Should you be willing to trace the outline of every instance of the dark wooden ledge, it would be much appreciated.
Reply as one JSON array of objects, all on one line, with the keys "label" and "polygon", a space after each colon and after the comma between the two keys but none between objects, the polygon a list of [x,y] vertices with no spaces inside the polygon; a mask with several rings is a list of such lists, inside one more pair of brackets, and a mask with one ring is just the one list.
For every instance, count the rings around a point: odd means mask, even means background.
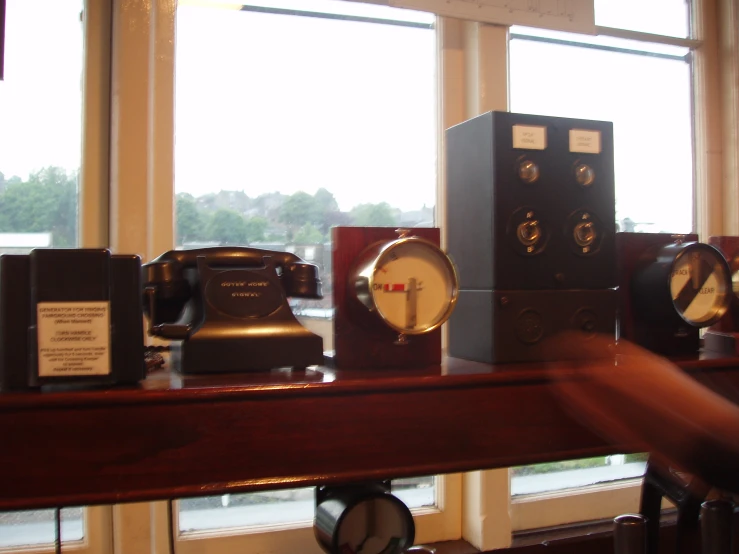
[{"label": "dark wooden ledge", "polygon": [[[553,394],[546,364],[496,366],[448,358],[441,366],[405,371],[337,371],[324,367],[298,375],[280,371],[263,374],[182,377],[167,372],[151,376],[139,388],[98,391],[60,391],[0,395],[0,510],[137,501],[467,471],[632,451],[629,445],[607,444],[568,413]],[[739,383],[739,359],[702,358],[679,360],[679,365],[713,387],[727,391]],[[558,364],[561,372],[567,372],[566,364]]]}]

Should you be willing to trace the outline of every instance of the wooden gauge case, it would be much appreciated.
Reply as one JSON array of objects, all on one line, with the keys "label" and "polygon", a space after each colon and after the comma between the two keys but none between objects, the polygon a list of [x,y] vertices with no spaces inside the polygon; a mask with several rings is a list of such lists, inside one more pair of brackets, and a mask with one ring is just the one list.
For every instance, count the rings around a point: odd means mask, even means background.
[{"label": "wooden gauge case", "polygon": [[[399,239],[399,233],[392,227],[333,227],[332,234],[333,297],[335,310],[334,323],[334,351],[333,363],[336,367],[357,369],[378,368],[422,367],[441,364],[441,331],[440,326],[423,334],[409,336],[405,343],[398,343],[398,332],[387,325],[356,294],[355,279],[362,271],[375,258],[383,245]],[[438,228],[413,228],[412,235],[425,240],[438,247],[440,243],[440,232]]]},{"label": "wooden gauge case", "polygon": [[739,236],[711,236],[707,243],[716,247],[726,258],[732,278],[733,293],[730,298],[729,307],[723,317],[709,328],[704,337],[705,349],[716,351],[730,355],[739,355]]}]

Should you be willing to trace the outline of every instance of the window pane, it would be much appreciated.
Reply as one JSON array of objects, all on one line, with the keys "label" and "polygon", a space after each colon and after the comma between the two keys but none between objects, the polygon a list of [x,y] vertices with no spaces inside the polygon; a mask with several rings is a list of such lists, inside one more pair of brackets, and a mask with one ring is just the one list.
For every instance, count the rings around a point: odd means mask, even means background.
[{"label": "window pane", "polygon": [[[179,501],[179,530],[183,533],[217,529],[252,527],[286,524],[300,522],[312,522],[315,511],[315,488],[305,488],[186,499]],[[410,509],[434,506],[436,502],[436,477],[425,477],[398,479],[392,482],[392,492],[406,504]]]},{"label": "window pane", "polygon": [[[176,190],[178,194],[178,244],[209,243],[247,243],[303,239],[319,244],[332,224],[432,224],[435,199],[436,169],[435,87],[435,35],[432,29],[181,5],[177,14],[176,157]],[[236,212],[245,224],[227,218],[224,212]]]},{"label": "window pane", "polygon": [[[686,233],[693,230],[693,166],[690,68],[685,49],[609,38],[583,38],[561,33],[545,33],[517,28],[511,43],[510,85],[512,111],[516,112],[612,121],[614,125],[616,214],[618,228],[623,231]],[[511,491],[513,495],[535,494],[643,476],[646,456],[629,454],[519,467],[512,470]],[[639,29],[654,32],[668,32],[655,29]],[[596,1],[596,18],[600,4],[607,4]],[[536,35],[532,40],[521,35]],[[638,8],[648,9],[642,2]],[[624,26],[612,21],[609,25]]]},{"label": "window pane", "polygon": [[689,17],[690,13],[689,0],[619,0],[595,0],[595,19],[597,25],[602,26],[684,38],[689,37]]},{"label": "window pane", "polygon": [[[77,180],[81,156],[81,92],[83,57],[82,0],[7,0],[4,80],[0,82],[0,253],[25,253],[36,247],[72,247],[77,245]],[[0,548],[54,543],[55,538],[53,510],[0,513]],[[62,538],[63,542],[82,541],[84,534],[83,508],[62,509]]]},{"label": "window pane", "polygon": [[83,38],[81,18],[83,4],[82,0],[8,0],[6,17],[5,80],[0,82],[0,120],[2,124],[0,135],[0,252],[22,252],[38,246],[68,247],[77,245],[77,176],[79,172],[81,153],[81,90],[83,54]]},{"label": "window pane", "polygon": [[511,496],[533,494],[570,489],[598,484],[642,477],[646,466],[647,454],[616,455],[559,462],[516,467],[511,469]]},{"label": "window pane", "polygon": [[[54,510],[46,510],[7,512],[0,513],[0,548],[37,545],[44,544],[53,544],[55,540]],[[61,537],[63,543],[82,540],[84,535],[83,508],[66,508],[61,511]]]},{"label": "window pane", "polygon": [[[354,19],[357,9],[352,2],[313,2],[299,5],[326,13],[309,17],[257,11],[250,5],[238,10],[181,3],[177,11],[175,184],[177,246],[183,248],[231,244],[292,251],[318,265],[323,284],[323,301],[290,300],[304,325],[324,337],[324,350],[331,350],[332,288],[330,266],[330,228],[335,225],[433,226],[436,189],[435,35],[429,15],[373,5],[371,17],[396,18],[393,25]],[[269,4],[294,8],[289,2],[273,2]],[[335,17],[344,8],[345,20]]]},{"label": "window pane", "polygon": [[[244,245],[292,252],[318,266],[323,285],[324,300],[289,299],[302,324],[324,338],[324,350],[332,350],[332,300],[330,227],[337,225],[429,227],[434,225],[437,138],[434,15],[406,10],[331,0],[265,0],[227,9],[224,5],[180,2],[177,10],[175,191],[177,248],[223,245]],[[187,531],[311,521],[314,513],[313,488],[180,500],[180,530]],[[436,504],[434,477],[393,483],[399,496],[412,507]]]},{"label": "window pane", "polygon": [[693,230],[693,175],[690,67],[683,57],[667,54],[640,55],[618,51],[526,40],[521,38],[511,40],[511,105],[514,112],[530,113],[611,121],[614,125],[616,194],[616,215],[620,231],[687,233]]},{"label": "window pane", "polygon": [[184,533],[216,529],[251,527],[312,521],[314,510],[314,488],[303,488],[229,495],[223,495],[179,500],[179,531]]}]

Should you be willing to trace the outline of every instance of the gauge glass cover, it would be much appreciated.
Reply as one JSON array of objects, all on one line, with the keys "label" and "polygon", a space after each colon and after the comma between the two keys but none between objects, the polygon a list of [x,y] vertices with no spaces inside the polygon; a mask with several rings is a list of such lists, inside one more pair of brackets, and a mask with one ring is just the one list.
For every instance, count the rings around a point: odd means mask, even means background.
[{"label": "gauge glass cover", "polygon": [[393,242],[379,256],[372,273],[371,287],[373,302],[379,314],[385,322],[397,331],[408,334],[421,334],[432,330],[444,323],[451,313],[457,298],[458,288],[456,272],[450,260],[436,245],[422,239],[410,237]]},{"label": "gauge glass cover", "polygon": [[692,325],[699,327],[707,326],[715,322],[726,310],[731,279],[726,269],[726,265],[720,254],[714,249],[701,244],[696,244],[684,251],[676,258],[670,280],[670,286],[673,302],[677,311],[683,319]]}]

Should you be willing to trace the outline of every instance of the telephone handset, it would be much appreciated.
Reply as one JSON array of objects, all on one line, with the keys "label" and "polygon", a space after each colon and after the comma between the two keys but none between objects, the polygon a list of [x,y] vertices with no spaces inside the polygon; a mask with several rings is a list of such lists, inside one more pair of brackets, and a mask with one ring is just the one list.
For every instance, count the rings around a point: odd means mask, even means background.
[{"label": "telephone handset", "polygon": [[144,311],[149,318],[149,334],[173,340],[173,364],[183,373],[201,373],[260,370],[286,366],[303,368],[323,362],[322,339],[304,328],[293,315],[286,297],[322,298],[318,268],[291,253],[244,247],[214,247],[188,250],[173,250],[165,253],[143,266]]}]

